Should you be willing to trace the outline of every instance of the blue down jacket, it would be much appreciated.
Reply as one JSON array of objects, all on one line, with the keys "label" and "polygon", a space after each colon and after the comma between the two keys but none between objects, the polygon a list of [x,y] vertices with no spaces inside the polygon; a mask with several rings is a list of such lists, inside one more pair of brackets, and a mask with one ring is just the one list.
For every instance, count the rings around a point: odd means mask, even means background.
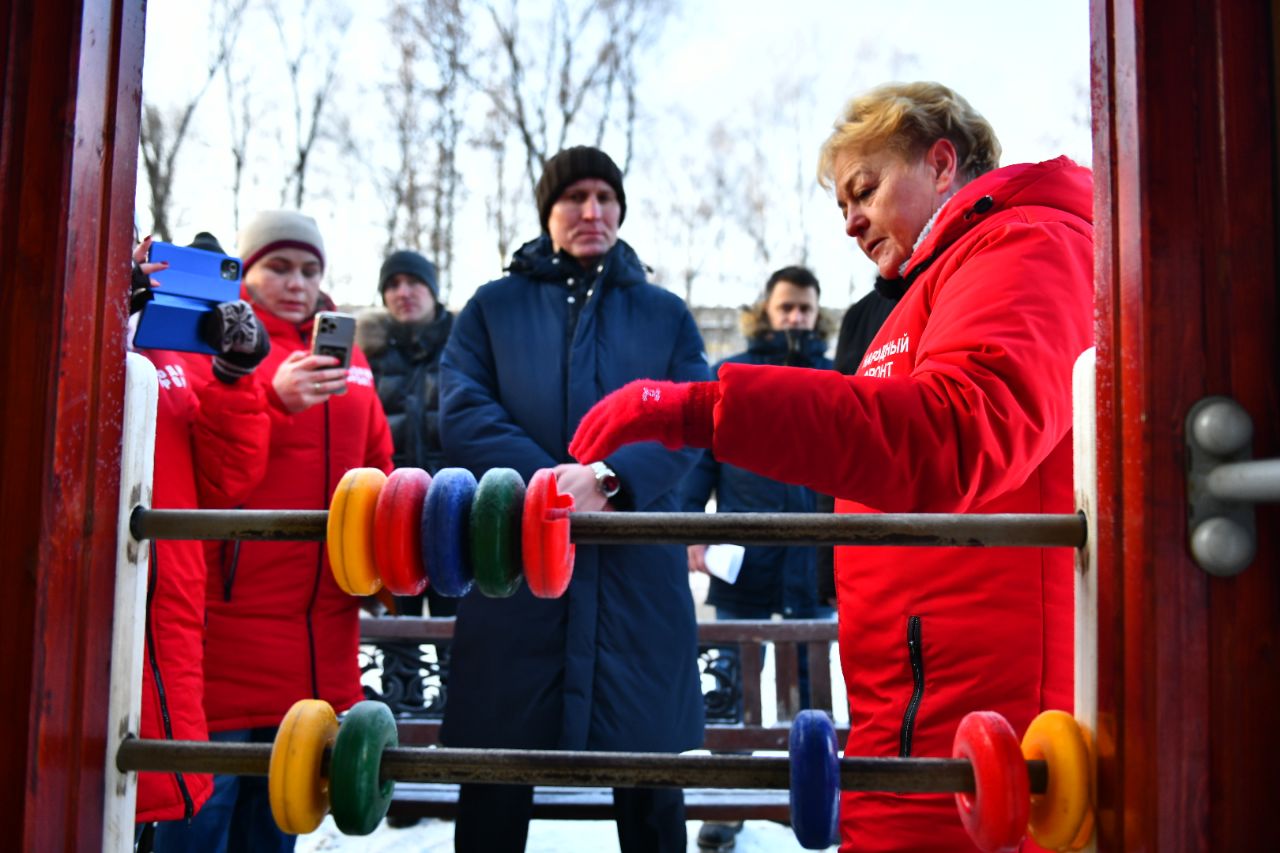
[{"label": "blue down jacket", "polygon": [[[680,751],[702,743],[703,706],[696,663],[696,626],[683,545],[633,544],[615,546],[577,546],[572,585],[560,600],[535,599],[525,587],[508,599],[487,599],[474,590],[459,603],[441,741],[452,747]],[[556,253],[545,235],[518,249],[507,276],[482,286],[458,316],[441,362],[441,436],[448,464],[470,468],[478,476],[492,467],[512,467],[527,481],[536,470],[572,461],[566,447],[581,417],[606,394],[639,377],[693,382],[710,378],[701,337],[681,299],[646,282],[643,267],[631,247],[619,241],[594,270],[585,271],[568,255]],[[656,443],[630,445],[606,460],[624,484],[618,507],[646,511],[676,511],[678,484],[696,459],[696,451],[669,452]]]},{"label": "blue down jacket", "polygon": [[[814,618],[817,599],[817,548],[767,545],[746,547],[741,571],[734,585],[712,576],[706,601],[713,606],[765,608],[793,619]],[[817,493],[805,487],[766,478],[738,466],[718,462],[710,451],[705,451],[682,485],[682,510],[702,513],[712,492],[716,495],[717,512],[786,512],[815,513]],[[829,370],[833,364],[825,355],[826,339],[807,330],[770,331],[766,329],[751,337],[747,351],[729,357],[715,366],[716,372],[723,363],[784,365]],[[776,438],[786,443],[802,443],[807,439],[798,429]]]}]

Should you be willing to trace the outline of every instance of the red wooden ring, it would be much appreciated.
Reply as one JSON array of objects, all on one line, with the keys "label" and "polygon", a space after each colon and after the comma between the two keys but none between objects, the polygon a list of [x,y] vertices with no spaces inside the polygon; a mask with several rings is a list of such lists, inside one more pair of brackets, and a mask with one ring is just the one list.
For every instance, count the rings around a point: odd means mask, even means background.
[{"label": "red wooden ring", "polygon": [[428,585],[422,554],[420,523],[423,503],[431,482],[431,475],[419,468],[400,468],[392,472],[379,495],[375,508],[374,525],[375,534],[374,549],[375,562],[380,576],[387,589],[396,595],[409,596],[421,594]]},{"label": "red wooden ring", "polygon": [[962,823],[976,846],[985,853],[1000,853],[1017,850],[1026,833],[1030,809],[1030,788],[1026,762],[1018,739],[1008,721],[995,711],[977,711],[965,716],[958,727],[953,746],[953,757],[968,759],[972,765],[975,781],[975,794],[959,793],[955,795]]},{"label": "red wooden ring", "polygon": [[570,541],[570,514],[575,503],[571,494],[558,492],[554,472],[550,469],[541,469],[534,473],[527,487],[522,522],[522,551],[525,579],[534,595],[543,598],[558,598],[565,592],[572,576],[575,547]]}]

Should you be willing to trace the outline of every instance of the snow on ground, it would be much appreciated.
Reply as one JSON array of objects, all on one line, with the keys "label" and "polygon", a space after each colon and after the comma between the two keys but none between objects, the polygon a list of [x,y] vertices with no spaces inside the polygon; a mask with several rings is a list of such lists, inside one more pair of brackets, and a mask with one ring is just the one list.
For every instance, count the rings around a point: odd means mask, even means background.
[{"label": "snow on ground", "polygon": [[[429,853],[450,853],[453,849],[453,823],[426,818],[414,827],[399,829],[382,824],[373,834],[363,837],[343,836],[329,817],[315,833],[298,838],[297,853]],[[618,850],[615,823],[602,821],[564,821],[536,820],[531,823],[526,853],[607,853]],[[788,827],[766,821],[747,821],[737,840],[736,853],[799,853],[803,850]],[[696,838],[701,823],[692,820],[688,825],[688,853],[698,853]]]}]

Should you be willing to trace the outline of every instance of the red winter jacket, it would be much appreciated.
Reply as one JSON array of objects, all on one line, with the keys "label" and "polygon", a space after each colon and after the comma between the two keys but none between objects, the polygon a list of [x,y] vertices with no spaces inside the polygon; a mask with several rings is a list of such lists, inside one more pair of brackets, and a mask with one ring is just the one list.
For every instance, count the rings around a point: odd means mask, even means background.
[{"label": "red winter jacket", "polygon": [[[142,352],[156,367],[159,384],[152,506],[171,509],[226,508],[237,505],[265,470],[269,429],[265,390],[250,377],[229,385],[215,381],[193,389],[189,354],[151,350]],[[204,687],[202,670],[204,617],[205,559],[198,541],[160,541],[151,543],[147,592],[142,698],[141,737],[177,740],[207,740],[207,730],[203,706]],[[213,781],[209,774],[139,773],[136,814],[138,822],[190,818],[209,796]]]},{"label": "red winter jacket", "polygon": [[[998,169],[966,185],[948,202],[906,266],[907,292],[865,354],[857,375],[728,365],[720,373],[721,398],[715,413],[714,452],[718,459],[836,495],[842,512],[1061,513],[1072,511],[1071,372],[1076,357],[1091,344],[1093,254],[1090,173],[1065,158]],[[840,649],[852,718],[848,756],[949,756],[958,722],[970,710],[991,709],[1004,714],[1020,734],[1042,708],[1071,708],[1073,667],[1072,554],[1065,549],[899,548],[837,548]],[[848,794],[842,802],[842,850],[972,850],[950,795]],[[774,437],[783,433],[805,438],[780,446]]]},{"label": "red winter jacket", "polygon": [[[226,542],[206,545],[208,562],[205,707],[211,732],[277,725],[294,701],[305,698],[323,698],[341,712],[362,698],[358,660],[358,599],[344,594],[333,579],[324,542]],[[257,372],[267,389],[271,422],[270,457],[265,474],[242,505],[246,509],[326,509],[335,486],[346,471],[359,466],[391,471],[392,441],[365,356],[356,348],[347,376],[347,391],[296,414],[288,413],[270,384],[280,364],[292,351],[309,349],[312,321],[296,326],[254,305],[271,338],[271,352]]]}]

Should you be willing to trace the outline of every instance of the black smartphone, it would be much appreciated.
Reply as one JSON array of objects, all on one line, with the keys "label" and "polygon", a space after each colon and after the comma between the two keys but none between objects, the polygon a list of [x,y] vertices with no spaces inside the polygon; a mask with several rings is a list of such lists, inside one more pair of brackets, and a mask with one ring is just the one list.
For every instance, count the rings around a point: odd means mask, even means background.
[{"label": "black smartphone", "polygon": [[321,311],[315,315],[311,348],[312,354],[332,356],[340,360],[340,367],[347,370],[350,366],[356,327],[356,321],[353,315],[340,312]]},{"label": "black smartphone", "polygon": [[134,345],[140,348],[160,349],[214,354],[215,350],[200,338],[199,332],[201,317],[217,304],[238,299],[240,295],[241,261],[231,256],[157,241],[152,243],[148,259],[152,262],[168,261],[169,267],[152,275],[158,285],[152,292],[153,296],[142,309],[134,339]]}]

